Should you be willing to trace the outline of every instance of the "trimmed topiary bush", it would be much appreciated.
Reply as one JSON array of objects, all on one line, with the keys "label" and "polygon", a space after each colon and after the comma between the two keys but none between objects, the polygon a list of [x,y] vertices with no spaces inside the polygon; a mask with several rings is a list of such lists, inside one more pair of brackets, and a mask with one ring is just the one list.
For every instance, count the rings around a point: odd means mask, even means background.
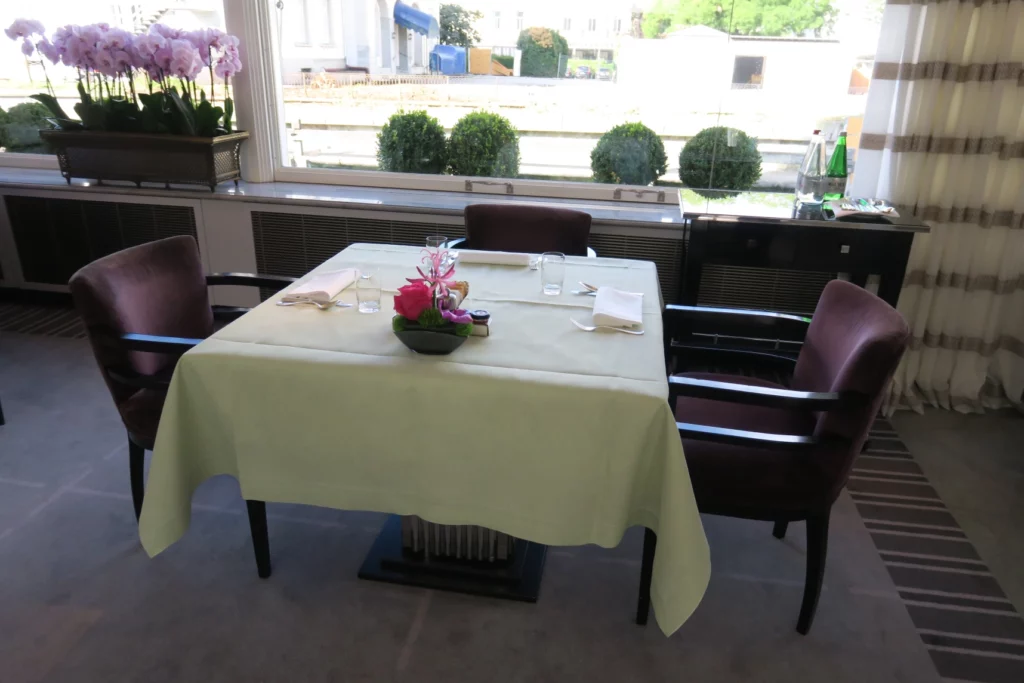
[{"label": "trimmed topiary bush", "polygon": [[39,130],[52,128],[51,124],[47,121],[52,115],[45,106],[37,102],[25,102],[13,106],[6,113],[0,108],[0,146],[15,152],[46,151],[39,134]]},{"label": "trimmed topiary bush", "polygon": [[667,159],[662,140],[654,131],[640,123],[626,123],[613,128],[602,136],[591,153],[591,166],[596,182],[635,185],[650,185],[667,171]]},{"label": "trimmed topiary bush", "polygon": [[398,172],[438,174],[444,173],[447,165],[447,148],[444,129],[436,118],[430,116],[424,111],[407,112],[401,111],[390,117],[377,136],[377,159],[380,170]]},{"label": "trimmed topiary bush", "polygon": [[679,177],[683,184],[694,189],[731,190],[749,190],[760,177],[762,157],[757,150],[757,140],[738,130],[719,126],[703,129],[683,147],[679,159]]},{"label": "trimmed topiary bush", "polygon": [[522,76],[549,77],[559,77],[558,69],[561,56],[571,54],[567,42],[556,30],[540,27],[532,27],[522,31],[519,36],[516,47],[522,50],[520,71]]},{"label": "trimmed topiary bush", "polygon": [[514,178],[518,176],[520,158],[518,140],[518,133],[507,119],[497,114],[484,111],[471,112],[459,120],[452,130],[449,142],[449,166],[452,174],[468,176],[485,176],[507,178]]}]

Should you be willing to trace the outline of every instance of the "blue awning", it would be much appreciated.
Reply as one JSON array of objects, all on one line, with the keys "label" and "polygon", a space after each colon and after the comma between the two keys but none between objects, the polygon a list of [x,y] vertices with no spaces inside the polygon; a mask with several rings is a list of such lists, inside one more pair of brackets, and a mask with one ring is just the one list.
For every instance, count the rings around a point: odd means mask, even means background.
[{"label": "blue awning", "polygon": [[403,26],[409,29],[434,38],[439,37],[439,27],[438,20],[434,17],[427,13],[400,2],[396,2],[394,10],[394,17],[396,24]]}]

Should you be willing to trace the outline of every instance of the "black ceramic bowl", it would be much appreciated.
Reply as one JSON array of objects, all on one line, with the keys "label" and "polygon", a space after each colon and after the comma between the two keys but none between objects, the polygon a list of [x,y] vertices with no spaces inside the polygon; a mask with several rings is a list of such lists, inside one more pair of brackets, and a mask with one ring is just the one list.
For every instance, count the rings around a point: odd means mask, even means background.
[{"label": "black ceramic bowl", "polygon": [[393,332],[405,346],[417,353],[429,355],[445,355],[449,354],[462,345],[468,337],[459,336],[453,333],[419,329],[402,330]]}]

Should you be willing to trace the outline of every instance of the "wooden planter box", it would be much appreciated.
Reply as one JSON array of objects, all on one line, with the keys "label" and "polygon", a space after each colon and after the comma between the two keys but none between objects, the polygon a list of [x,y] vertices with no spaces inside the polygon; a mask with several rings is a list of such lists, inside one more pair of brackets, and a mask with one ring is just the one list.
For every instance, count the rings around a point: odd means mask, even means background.
[{"label": "wooden planter box", "polygon": [[99,183],[108,180],[121,180],[135,182],[138,187],[144,182],[164,183],[168,188],[171,183],[208,185],[212,191],[218,183],[234,179],[236,186],[240,177],[240,144],[249,137],[249,132],[238,132],[215,137],[191,137],[163,134],[118,133],[87,131],[63,131],[47,130],[40,132],[40,136],[56,153],[62,174],[70,185],[72,178],[94,179]]}]

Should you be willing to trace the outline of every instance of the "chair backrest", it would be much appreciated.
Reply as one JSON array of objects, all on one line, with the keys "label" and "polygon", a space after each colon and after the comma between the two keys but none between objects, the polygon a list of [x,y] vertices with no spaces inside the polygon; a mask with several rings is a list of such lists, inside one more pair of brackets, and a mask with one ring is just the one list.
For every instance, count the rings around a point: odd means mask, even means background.
[{"label": "chair backrest", "polygon": [[822,465],[838,489],[843,485],[853,460],[860,451],[881,405],[885,391],[909,342],[910,332],[907,323],[899,313],[884,301],[862,288],[844,281],[834,280],[826,286],[817,305],[793,374],[791,388],[803,391],[830,392],[856,392],[866,398],[859,406],[831,410],[819,414],[816,429],[818,436],[839,436],[850,442],[851,446]]},{"label": "chair backrest", "polygon": [[94,354],[117,405],[138,390],[118,383],[109,376],[107,369],[116,368],[150,376],[172,366],[177,359],[161,354],[122,351],[110,342],[128,333],[197,338],[209,336],[213,330],[213,319],[201,260],[195,239],[189,236],[176,236],[129,248],[101,258],[85,266],[73,275],[69,284],[76,308],[84,322]]},{"label": "chair backrest", "polygon": [[498,251],[540,253],[553,251],[571,255],[586,256],[591,224],[591,214],[568,209],[531,205],[497,204],[473,204],[465,207],[465,221],[469,248]]}]

